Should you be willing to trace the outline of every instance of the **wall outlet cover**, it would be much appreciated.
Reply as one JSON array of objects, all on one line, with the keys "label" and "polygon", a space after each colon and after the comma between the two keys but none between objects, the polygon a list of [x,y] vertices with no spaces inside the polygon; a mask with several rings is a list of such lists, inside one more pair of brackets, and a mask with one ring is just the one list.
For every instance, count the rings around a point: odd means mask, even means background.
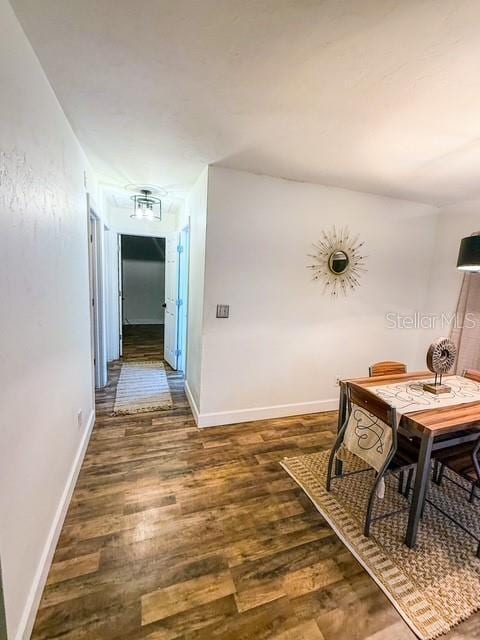
[{"label": "wall outlet cover", "polygon": [[216,317],[219,318],[229,318],[229,305],[223,304],[218,304],[216,308]]}]

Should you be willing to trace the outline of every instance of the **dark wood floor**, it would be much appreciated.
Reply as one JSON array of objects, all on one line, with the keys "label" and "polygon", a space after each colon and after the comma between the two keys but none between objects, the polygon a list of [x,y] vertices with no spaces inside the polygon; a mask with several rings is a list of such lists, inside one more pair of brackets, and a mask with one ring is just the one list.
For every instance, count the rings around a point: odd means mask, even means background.
[{"label": "dark wood floor", "polygon": [[[181,375],[167,370],[175,406],[172,410],[135,416],[110,416],[120,363],[112,364],[110,385],[97,396],[97,421],[64,526],[39,611],[33,636],[37,640],[46,638],[112,640],[264,640],[410,640],[414,637],[385,597],[277,463],[282,457],[329,448],[335,427],[334,413],[254,422],[235,426],[199,429],[195,425],[184,394]],[[161,333],[156,327],[126,328],[124,359],[155,359],[162,355]],[[480,638],[477,615],[447,638]]]}]

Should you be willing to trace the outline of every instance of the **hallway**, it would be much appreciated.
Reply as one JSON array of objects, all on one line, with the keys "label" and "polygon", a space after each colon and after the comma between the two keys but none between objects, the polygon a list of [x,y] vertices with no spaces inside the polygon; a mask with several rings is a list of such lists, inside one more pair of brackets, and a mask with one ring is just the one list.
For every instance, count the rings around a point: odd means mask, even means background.
[{"label": "hallway", "polygon": [[[110,416],[121,362],[112,364],[110,385],[97,394],[97,420],[55,556],[34,629],[33,639],[137,640],[274,638],[337,639],[365,638],[375,630],[401,626],[400,638],[412,638],[392,607],[277,462],[285,456],[329,447],[335,422],[333,413],[258,422],[237,427],[198,429],[195,425],[182,388],[182,376],[166,367],[174,402],[174,410],[133,416]],[[124,359],[157,359],[162,346],[158,327],[133,327],[126,330]]]},{"label": "hallway", "polygon": [[164,325],[127,325],[123,325],[123,354],[122,361],[137,360],[163,360],[164,350]]}]

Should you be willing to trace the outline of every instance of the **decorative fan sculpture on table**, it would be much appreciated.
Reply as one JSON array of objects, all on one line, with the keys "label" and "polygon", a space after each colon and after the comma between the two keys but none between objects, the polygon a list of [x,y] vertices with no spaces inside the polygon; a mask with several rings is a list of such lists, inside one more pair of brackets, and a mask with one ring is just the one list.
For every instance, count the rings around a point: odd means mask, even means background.
[{"label": "decorative fan sculpture on table", "polygon": [[426,383],[422,386],[424,390],[434,394],[449,393],[452,389],[447,385],[442,384],[443,375],[447,374],[453,367],[456,357],[456,346],[449,338],[439,338],[431,344],[428,350],[426,359],[428,368],[432,373],[435,373],[435,379],[434,383]]},{"label": "decorative fan sculpture on table", "polygon": [[332,296],[336,297],[340,294],[346,295],[360,285],[361,273],[366,271],[365,264],[365,258],[362,248],[365,243],[356,236],[352,238],[348,227],[338,229],[334,228],[328,231],[323,231],[321,239],[313,245],[317,252],[309,255],[316,263],[307,266],[314,271],[313,279],[324,281],[324,292],[330,290]]}]

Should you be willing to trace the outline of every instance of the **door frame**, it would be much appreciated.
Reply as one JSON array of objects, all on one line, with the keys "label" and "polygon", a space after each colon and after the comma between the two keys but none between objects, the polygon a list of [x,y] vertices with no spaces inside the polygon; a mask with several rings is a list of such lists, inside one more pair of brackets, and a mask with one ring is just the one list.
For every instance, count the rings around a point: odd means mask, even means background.
[{"label": "door frame", "polygon": [[3,580],[2,577],[1,560],[0,563],[0,640],[7,640],[7,633],[6,616],[4,598]]},{"label": "door frame", "polygon": [[118,292],[117,298],[118,302],[118,325],[119,351],[119,358],[122,358],[123,354],[123,299],[123,269],[122,246],[122,234],[118,233],[117,236],[117,270],[118,284],[117,288]]},{"label": "door frame", "polygon": [[116,278],[118,294],[117,298],[118,310],[117,308],[118,324],[118,333],[119,357],[121,358],[123,354],[123,323],[124,313],[123,309],[124,305],[123,286],[123,265],[122,242],[122,236],[130,236],[151,238],[158,239],[164,239],[166,244],[166,233],[160,233],[155,235],[147,233],[134,233],[130,232],[116,231],[117,239],[117,271]]},{"label": "door frame", "polygon": [[104,225],[100,217],[97,213],[91,196],[87,193],[88,231],[89,265],[89,302],[91,327],[92,363],[95,388],[101,388],[107,385],[108,379],[107,365],[106,336],[105,290],[104,255]]},{"label": "door frame", "polygon": [[[179,243],[180,233],[176,230],[167,234],[165,246],[165,315],[164,326],[165,330],[164,335],[164,360],[176,371],[178,367],[179,354],[178,349],[179,311],[180,307],[179,292],[179,268],[180,248]],[[172,290],[167,282],[167,278],[169,274],[173,281],[173,286]],[[167,349],[167,344],[171,349]]]},{"label": "door frame", "polygon": [[185,379],[187,372],[187,349],[188,327],[188,306],[189,284],[190,241],[190,227],[189,223],[179,231],[179,244],[180,250],[178,270],[178,297],[180,302],[177,320],[177,349],[179,353],[177,362],[178,364],[178,370],[182,371]]},{"label": "door frame", "polygon": [[[118,295],[117,297],[119,325],[118,328],[118,339],[120,347],[120,358],[123,347],[123,328],[121,324],[122,318],[121,306],[122,304],[122,255],[120,249],[117,254],[118,258],[118,265],[116,265],[116,279]],[[185,348],[183,362],[186,370],[182,372],[186,375],[187,360],[186,356],[187,352],[188,328],[188,302],[189,280],[189,249],[188,247],[186,259],[186,296],[184,300],[185,306],[185,326],[183,332],[185,342],[184,347]],[[121,237],[127,235],[141,237],[153,237],[166,240],[167,233],[163,232],[154,235],[150,233],[140,233],[124,232],[119,230],[115,230],[117,237],[117,243],[121,248]],[[180,239],[182,232],[186,232],[190,240],[190,224],[188,223],[180,232],[176,231]],[[179,324],[179,318],[180,314],[177,314],[177,324],[176,329],[178,338]],[[177,293],[179,283],[177,275]],[[112,268],[111,263],[108,267]],[[165,283],[165,292],[167,287]]]}]

